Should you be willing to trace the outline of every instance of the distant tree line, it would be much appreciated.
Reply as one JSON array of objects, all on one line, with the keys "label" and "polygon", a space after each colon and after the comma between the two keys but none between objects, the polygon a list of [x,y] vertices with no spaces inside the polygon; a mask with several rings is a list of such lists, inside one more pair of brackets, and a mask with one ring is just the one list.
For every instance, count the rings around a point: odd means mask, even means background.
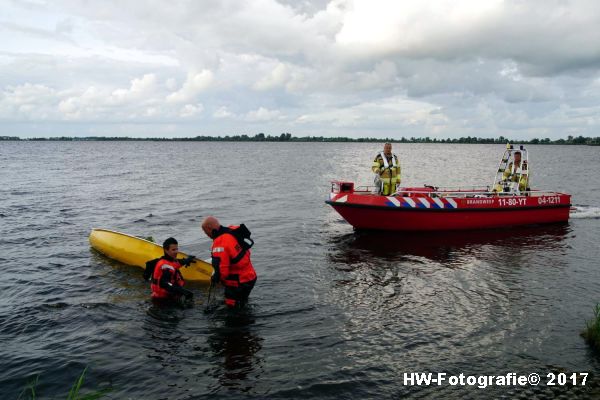
[{"label": "distant tree line", "polygon": [[420,138],[411,137],[409,138],[403,137],[399,139],[391,138],[367,138],[331,137],[317,136],[295,137],[289,133],[282,133],[278,136],[265,135],[264,133],[259,133],[253,136],[243,135],[221,136],[199,136],[187,138],[149,138],[93,136],[87,137],[69,137],[33,138],[24,139],[14,136],[0,136],[0,141],[13,140],[40,141],[192,141],[211,142],[215,141],[252,142],[364,142],[381,143],[385,142],[408,143],[457,143],[480,144],[503,144],[510,142],[524,144],[556,144],[579,145],[600,145],[600,137],[577,137],[569,136],[565,139],[552,140],[548,138],[525,140],[512,140],[502,136],[495,138],[466,137],[441,139],[428,137]]}]

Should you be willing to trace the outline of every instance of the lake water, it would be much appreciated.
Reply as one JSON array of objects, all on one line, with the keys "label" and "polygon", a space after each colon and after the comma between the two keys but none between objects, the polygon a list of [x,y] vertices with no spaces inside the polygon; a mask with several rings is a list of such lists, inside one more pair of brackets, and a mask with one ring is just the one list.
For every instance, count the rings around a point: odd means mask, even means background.
[{"label": "lake water", "polygon": [[[38,398],[63,398],[84,368],[88,367],[84,388],[112,387],[107,399],[273,398],[531,398],[588,398],[600,395],[600,357],[578,336],[600,299],[599,245],[600,221],[600,147],[579,146],[529,146],[532,186],[571,193],[573,204],[585,211],[566,224],[477,232],[434,234],[357,233],[326,203],[330,180],[341,178],[364,184],[371,182],[370,165],[381,144],[348,143],[0,142],[0,260],[4,269],[0,283],[0,397],[14,400],[36,375]],[[198,228],[203,216],[216,215],[224,224],[247,224],[256,242],[252,255],[259,278],[246,311],[235,315],[220,307],[208,315],[202,312],[208,286],[192,284],[198,303],[190,309],[156,309],[149,300],[149,288],[138,269],[109,260],[90,249],[87,238],[92,228],[101,227],[162,240],[175,235],[182,250],[207,259],[211,243]],[[503,145],[397,144],[393,149],[401,158],[404,185],[490,185]],[[404,385],[404,373],[426,372],[473,375],[540,374],[544,383],[548,373],[590,373],[586,386],[469,387]]]}]

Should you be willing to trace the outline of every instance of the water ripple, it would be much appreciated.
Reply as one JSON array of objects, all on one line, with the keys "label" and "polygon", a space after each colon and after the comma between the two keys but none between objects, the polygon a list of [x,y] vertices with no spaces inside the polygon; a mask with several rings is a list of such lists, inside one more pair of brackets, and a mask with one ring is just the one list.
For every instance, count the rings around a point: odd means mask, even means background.
[{"label": "water ripple", "polygon": [[[39,391],[42,398],[61,398],[87,365],[86,387],[113,386],[109,398],[336,398],[587,398],[600,394],[597,377],[586,387],[553,388],[474,388],[405,386],[400,382],[405,371],[491,374],[515,372],[584,371],[600,376],[600,362],[578,335],[600,295],[597,280],[597,185],[588,170],[599,170],[597,151],[583,146],[560,146],[560,157],[579,160],[549,174],[535,174],[536,185],[570,191],[584,216],[566,224],[491,231],[435,234],[404,234],[357,232],[324,203],[330,180],[340,178],[365,182],[370,178],[369,163],[380,145],[315,143],[227,143],[23,142],[0,147],[0,160],[11,159],[7,172],[0,175],[0,257],[4,273],[0,285],[0,357],[4,367],[0,372],[0,384],[5,398],[17,398],[30,379],[39,374]],[[259,279],[247,311],[231,314],[222,303],[223,289],[213,290],[213,312],[205,313],[208,285],[192,284],[196,302],[192,308],[158,307],[149,300],[149,285],[141,279],[141,269],[114,262],[89,250],[87,237],[92,227],[104,227],[161,240],[174,235],[185,250],[209,258],[210,243],[198,227],[205,215],[217,215],[225,224],[247,223],[257,243],[252,252]],[[398,145],[406,184],[468,185],[489,180],[486,171],[496,168],[498,146]],[[556,147],[535,147],[539,171],[556,163]],[[235,161],[230,173],[212,155]],[[452,177],[438,173],[452,166]],[[172,191],[167,182],[177,182]]]}]

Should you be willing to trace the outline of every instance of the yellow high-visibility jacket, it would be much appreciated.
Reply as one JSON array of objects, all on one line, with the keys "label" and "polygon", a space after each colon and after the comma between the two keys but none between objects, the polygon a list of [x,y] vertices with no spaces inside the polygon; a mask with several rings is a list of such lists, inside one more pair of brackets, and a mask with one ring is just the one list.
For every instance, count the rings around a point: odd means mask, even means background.
[{"label": "yellow high-visibility jacket", "polygon": [[530,170],[528,165],[522,162],[522,168],[527,168],[528,173],[525,175],[521,174],[520,179],[517,173],[513,173],[513,162],[510,162],[505,170],[503,174],[503,180],[506,181],[516,182],[519,181],[518,188],[519,186],[519,191],[525,191],[529,186],[529,178]]},{"label": "yellow high-visibility jacket", "polygon": [[394,154],[388,157],[381,152],[375,158],[372,165],[372,171],[380,178],[382,185],[382,195],[390,195],[395,192],[397,186],[401,181],[401,166],[398,157]]}]

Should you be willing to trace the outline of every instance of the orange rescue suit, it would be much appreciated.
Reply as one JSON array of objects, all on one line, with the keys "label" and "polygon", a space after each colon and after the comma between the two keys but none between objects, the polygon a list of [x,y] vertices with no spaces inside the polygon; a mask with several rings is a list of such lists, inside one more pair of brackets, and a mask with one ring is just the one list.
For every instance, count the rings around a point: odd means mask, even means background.
[{"label": "orange rescue suit", "polygon": [[151,284],[152,298],[166,299],[175,297],[165,289],[160,286],[160,281],[165,271],[169,270],[171,274],[170,283],[177,286],[183,286],[185,282],[179,271],[181,265],[177,260],[173,261],[163,258],[161,258],[157,263],[154,270],[152,282]]},{"label": "orange rescue suit", "polygon": [[226,286],[238,287],[240,283],[246,283],[255,280],[257,276],[250,259],[250,250],[246,250],[245,254],[237,261],[243,250],[235,237],[227,230],[235,230],[240,226],[229,226],[229,229],[224,229],[213,241],[211,252],[213,259],[218,259],[218,265],[220,272],[220,280]]}]

